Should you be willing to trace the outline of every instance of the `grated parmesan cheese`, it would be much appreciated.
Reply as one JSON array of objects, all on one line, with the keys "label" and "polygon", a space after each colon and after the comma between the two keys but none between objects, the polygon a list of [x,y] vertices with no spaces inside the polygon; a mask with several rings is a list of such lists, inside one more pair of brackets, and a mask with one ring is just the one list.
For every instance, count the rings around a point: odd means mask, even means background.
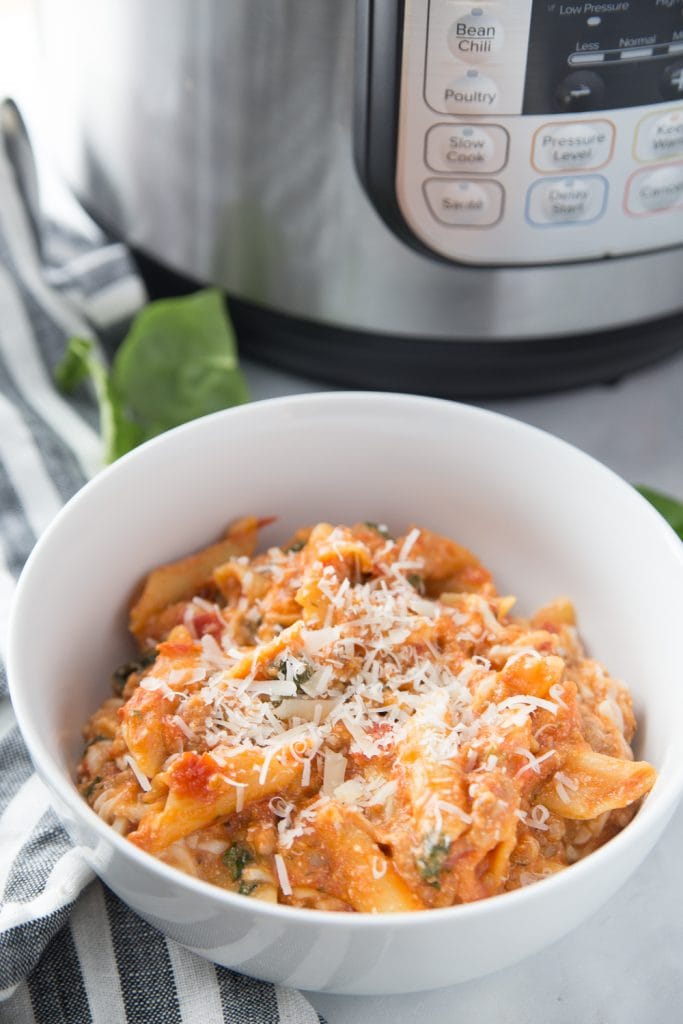
[{"label": "grated parmesan cheese", "polygon": [[332,795],[337,788],[344,782],[345,773],[347,764],[347,758],[343,755],[327,749],[324,753],[324,762],[322,792],[328,796]]},{"label": "grated parmesan cheese", "polygon": [[553,749],[549,750],[539,757],[537,757],[529,750],[525,748],[515,748],[515,752],[527,758],[527,763],[520,768],[516,773],[514,777],[516,779],[520,777],[530,769],[536,774],[540,774],[540,765],[557,752]]},{"label": "grated parmesan cheese", "polygon": [[554,683],[549,689],[549,694],[557,704],[566,709],[568,706],[564,700],[562,695],[564,694],[564,688],[561,683]]},{"label": "grated parmesan cheese", "polygon": [[285,862],[280,854],[275,854],[274,857],[275,865],[281,890],[285,896],[289,896],[292,894],[292,890],[289,879]]},{"label": "grated parmesan cheese", "polygon": [[151,788],[151,784],[147,776],[143,773],[134,757],[130,754],[126,754],[123,759],[131,769],[136,778],[141,789],[146,792],[149,792]]},{"label": "grated parmesan cheese", "polygon": [[533,806],[530,814],[527,819],[527,822],[531,827],[541,831],[546,831],[550,828],[546,823],[550,815],[548,808],[544,805],[539,803]]},{"label": "grated parmesan cheese", "polygon": [[375,855],[372,859],[371,864],[371,872],[374,879],[377,880],[381,879],[387,873],[387,864],[386,860]]},{"label": "grated parmesan cheese", "polygon": [[467,824],[472,824],[472,817],[461,808],[453,803],[442,800],[438,800],[438,804],[439,810],[443,813],[448,813],[458,818]]},{"label": "grated parmesan cheese", "polygon": [[568,805],[571,801],[570,792],[575,792],[578,788],[578,783],[562,772],[558,771],[554,775],[553,779],[556,791],[561,801]]},{"label": "grated parmesan cheese", "polygon": [[170,717],[170,721],[178,727],[188,740],[193,741],[194,739],[194,734],[186,722],[178,715],[174,715]]}]

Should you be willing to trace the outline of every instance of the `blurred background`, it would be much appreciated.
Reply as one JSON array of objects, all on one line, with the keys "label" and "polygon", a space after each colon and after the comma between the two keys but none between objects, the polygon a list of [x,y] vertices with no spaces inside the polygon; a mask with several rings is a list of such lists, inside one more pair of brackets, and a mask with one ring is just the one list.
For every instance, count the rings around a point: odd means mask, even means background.
[{"label": "blurred background", "polygon": [[87,230],[87,220],[80,215],[80,205],[71,201],[69,190],[62,185],[60,177],[55,170],[55,154],[59,145],[44,100],[44,91],[47,87],[41,54],[37,4],[34,0],[0,0],[0,96],[14,98],[30,126],[32,147],[41,175],[41,201],[47,214],[56,217],[68,217],[82,230]]},{"label": "blurred background", "polygon": [[[476,402],[543,427],[590,452],[629,480],[683,495],[683,429],[679,398],[683,384],[683,332],[679,318],[666,320],[666,337],[648,319],[616,343],[609,332],[569,340],[543,336],[543,320],[556,313],[558,279],[564,318],[591,304],[587,289],[597,289],[599,301],[595,304],[596,329],[605,319],[627,316],[629,304],[652,302],[656,310],[658,289],[670,288],[682,265],[649,263],[637,277],[637,289],[592,285],[593,273],[575,279],[570,265],[517,288],[523,277],[500,276],[494,289],[480,284],[488,272],[463,270],[463,300],[458,302],[458,325],[469,317],[470,337],[463,344],[461,361],[438,362],[451,342],[412,337],[409,323],[404,338],[399,324],[393,336],[381,319],[429,316],[443,302],[450,274],[457,272],[409,251],[386,231],[361,191],[347,203],[335,173],[323,164],[323,145],[333,147],[345,176],[352,174],[347,100],[330,99],[332,126],[314,121],[310,97],[297,92],[295,112],[284,101],[279,113],[292,119],[287,141],[271,156],[275,139],[265,106],[263,123],[255,124],[239,153],[248,153],[250,178],[240,179],[247,196],[256,195],[281,228],[278,238],[265,233],[262,212],[254,212],[246,201],[236,214],[232,203],[231,230],[251,217],[244,229],[244,251],[213,253],[228,276],[234,273],[239,284],[233,308],[243,363],[253,398],[346,385],[418,390]],[[164,96],[171,105],[202,91],[208,93],[223,72],[217,66],[211,20],[220,10],[206,0],[194,5],[187,46],[192,52],[192,68],[179,85],[124,47],[129,29],[115,14],[127,5],[45,3],[60,28],[59,44],[52,42],[50,72],[40,43],[37,0],[0,0],[0,94],[13,96],[26,120],[40,176],[40,200],[44,213],[87,234],[93,227],[60,178],[60,166],[74,166],[72,129],[83,110],[72,109],[64,101],[79,52],[91,50],[93,110],[104,98],[96,61],[107,62],[109,76],[127,59],[135,72],[138,95],[146,78],[157,84],[146,109],[111,101],[111,119],[91,117],[91,135],[101,149],[91,159],[96,172],[104,153],[119,174],[133,167],[141,184],[120,216],[129,220],[126,239],[163,231],[155,253],[173,253],[169,263],[202,268],[204,236],[217,240],[215,207],[193,206],[194,188],[217,188],[214,145],[201,118],[188,118],[186,148],[194,154],[189,178],[170,165],[160,174],[169,139],[158,153],[154,132],[148,129],[156,112],[160,125],[170,123]],[[333,79],[340,96],[353,54],[350,20],[335,6],[339,46],[314,62],[317,81]],[[533,336],[530,343],[487,347],[497,332],[514,330],[514,316],[477,325],[472,318],[491,308],[494,299],[509,307],[519,289],[524,295],[523,326]],[[180,22],[158,16],[176,6],[129,6],[141,24],[157,28],[159,45],[177,59],[184,45]],[[357,230],[343,259],[335,253],[335,240],[316,230],[316,220],[336,203],[335,224],[361,216],[368,230]],[[187,290],[197,283],[183,276],[168,275],[141,257],[148,290]],[[258,34],[244,15],[242,28],[258,52],[284,24],[274,17],[285,9],[294,16],[297,3],[272,8],[272,25],[265,18]],[[238,99],[259,104],[257,79],[270,73],[274,57],[256,64],[249,83],[226,81]],[[253,300],[261,292],[288,314],[278,323]],[[385,277],[372,282],[363,260],[384,268]],[[316,8],[319,32],[332,9],[328,4]],[[312,166],[309,192],[293,180]],[[657,226],[680,222],[681,214],[652,221]],[[194,244],[196,253],[174,252],[174,245]],[[92,11],[92,23],[81,25],[78,12]],[[147,156],[157,178],[145,182]],[[223,112],[212,107],[209,115],[222,124]],[[57,82],[61,104],[49,104]],[[418,280],[420,269],[428,264],[431,277]],[[136,136],[125,130],[141,116]],[[357,334],[348,326],[352,321],[363,325]],[[150,61],[156,46],[146,39]],[[132,148],[122,153],[118,136]],[[296,220],[287,221],[287,210],[296,210]]]}]

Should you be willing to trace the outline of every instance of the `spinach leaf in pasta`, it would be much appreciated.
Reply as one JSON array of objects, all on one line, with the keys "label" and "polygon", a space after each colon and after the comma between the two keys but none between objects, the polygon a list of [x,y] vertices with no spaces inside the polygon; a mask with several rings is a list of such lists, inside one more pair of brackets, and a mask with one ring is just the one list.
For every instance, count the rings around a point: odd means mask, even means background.
[{"label": "spinach leaf in pasta", "polygon": [[254,860],[253,854],[247,845],[241,842],[235,841],[230,846],[223,855],[223,860],[228,870],[233,881],[237,881],[241,879],[245,867]]},{"label": "spinach leaf in pasta", "polygon": [[431,834],[424,840],[420,856],[417,861],[418,870],[424,881],[429,885],[435,888],[440,889],[440,878],[452,841],[442,834]]}]

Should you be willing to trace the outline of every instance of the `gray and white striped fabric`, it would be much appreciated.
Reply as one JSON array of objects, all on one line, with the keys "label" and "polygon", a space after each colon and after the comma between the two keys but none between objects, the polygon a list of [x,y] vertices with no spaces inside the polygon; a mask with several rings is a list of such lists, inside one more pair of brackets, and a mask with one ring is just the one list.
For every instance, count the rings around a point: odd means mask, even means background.
[{"label": "gray and white striped fabric", "polygon": [[[136,1024],[140,1022],[230,1024],[316,1024],[321,1018],[299,992],[249,979],[196,957],[146,924],[97,881],[67,837],[50,806],[49,795],[37,777],[10,711],[4,669],[0,669],[0,1021],[15,1024]],[[24,202],[14,168],[0,142],[0,655],[4,661],[7,621],[16,579],[33,544],[64,502],[102,465],[96,405],[86,390],[71,400],[57,393],[51,376],[69,334],[92,337],[94,330],[104,346],[115,343],[121,327],[146,298],[126,249],[105,239],[95,227],[85,236],[41,223],[38,233]]]}]

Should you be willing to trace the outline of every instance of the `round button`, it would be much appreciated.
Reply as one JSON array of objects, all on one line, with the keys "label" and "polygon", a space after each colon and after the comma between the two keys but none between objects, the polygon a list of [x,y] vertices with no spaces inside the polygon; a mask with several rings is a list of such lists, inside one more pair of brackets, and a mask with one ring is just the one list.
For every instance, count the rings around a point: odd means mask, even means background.
[{"label": "round button", "polygon": [[463,12],[450,27],[447,39],[450,50],[457,58],[469,63],[486,61],[501,49],[504,41],[504,34],[502,26],[498,19],[481,7],[471,7]]},{"label": "round button", "polygon": [[566,113],[599,109],[602,105],[604,99],[605,87],[602,78],[594,72],[583,70],[571,73],[558,85],[555,95],[555,105],[558,110]]},{"label": "round button", "polygon": [[631,197],[630,207],[638,207],[643,211],[658,211],[672,208],[683,203],[683,166],[660,167],[653,171],[642,174],[634,181]]},{"label": "round button", "polygon": [[475,69],[469,69],[465,74],[451,83],[444,91],[444,102],[446,110],[453,113],[484,113],[493,110],[497,105],[499,97],[499,90],[497,84],[490,78]]},{"label": "round button", "polygon": [[683,98],[683,61],[679,61],[665,67],[661,75],[659,83],[659,90],[662,97],[666,99],[679,99]]}]

